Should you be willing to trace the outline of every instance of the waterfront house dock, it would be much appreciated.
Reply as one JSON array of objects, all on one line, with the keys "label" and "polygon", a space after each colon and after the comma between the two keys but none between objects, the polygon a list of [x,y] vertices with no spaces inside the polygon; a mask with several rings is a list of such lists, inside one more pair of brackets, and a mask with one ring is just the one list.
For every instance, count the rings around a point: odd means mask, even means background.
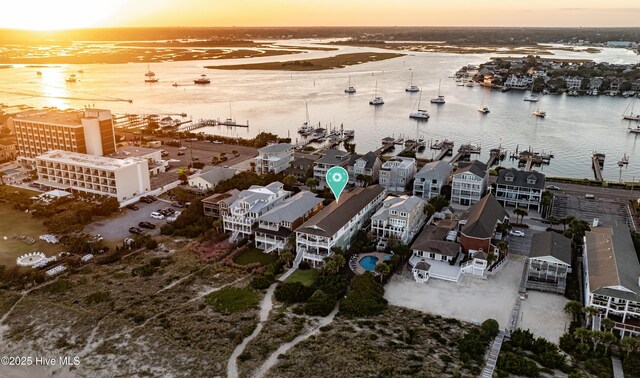
[{"label": "waterfront house dock", "polygon": [[453,165],[464,158],[466,159],[470,158],[471,154],[480,154],[481,150],[482,149],[478,146],[471,144],[464,144],[459,147],[458,152],[450,161],[449,163]]},{"label": "waterfront house dock", "polygon": [[602,171],[604,164],[605,158],[605,154],[603,153],[594,152],[592,156],[592,167],[594,171],[595,179],[598,181],[603,182]]},{"label": "waterfront house dock", "polygon": [[430,143],[430,148],[434,150],[440,150],[440,153],[436,156],[435,161],[439,161],[441,160],[446,156],[452,155],[453,152],[454,142],[447,139],[446,139],[442,141],[437,141],[437,139],[435,143]]},{"label": "waterfront house dock", "polygon": [[487,166],[490,167],[494,165],[497,162],[504,159],[505,155],[505,150],[501,147],[497,147],[499,148],[494,148],[490,150],[490,157],[488,161],[487,162]]}]

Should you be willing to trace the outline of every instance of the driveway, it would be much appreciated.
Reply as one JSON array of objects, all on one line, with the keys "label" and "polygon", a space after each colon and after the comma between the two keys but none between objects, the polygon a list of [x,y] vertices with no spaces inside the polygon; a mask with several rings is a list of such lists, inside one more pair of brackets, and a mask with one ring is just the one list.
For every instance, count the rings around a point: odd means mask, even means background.
[{"label": "driveway", "polygon": [[393,305],[409,308],[446,317],[474,323],[481,323],[485,320],[491,318],[497,320],[501,328],[505,328],[509,325],[511,313],[516,301],[524,264],[523,258],[509,259],[506,265],[495,275],[485,280],[465,274],[459,283],[431,279],[425,284],[418,284],[411,278],[396,275],[385,288],[385,298]]}]

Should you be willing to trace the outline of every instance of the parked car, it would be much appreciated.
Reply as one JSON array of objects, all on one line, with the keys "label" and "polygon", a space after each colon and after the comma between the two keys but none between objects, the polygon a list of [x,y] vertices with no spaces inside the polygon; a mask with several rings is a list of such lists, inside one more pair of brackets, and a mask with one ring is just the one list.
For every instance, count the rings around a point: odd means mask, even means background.
[{"label": "parked car", "polygon": [[218,140],[213,140],[212,143],[217,144],[223,144],[223,142]]},{"label": "parked car", "polygon": [[162,220],[163,219],[166,217],[162,214],[158,212],[153,212],[150,214],[151,218],[158,219]]},{"label": "parked car", "polygon": [[177,153],[177,156],[181,156],[185,155],[185,152],[183,151],[181,151]]},{"label": "parked car", "polygon": [[178,149],[182,151],[184,150],[187,150],[187,147],[185,146],[183,146]]},{"label": "parked car", "polygon": [[547,190],[556,191],[561,189],[557,186],[553,185],[548,185],[547,188]]},{"label": "parked car", "polygon": [[186,206],[181,203],[177,201],[173,201],[171,205],[174,207],[181,208],[182,208]]},{"label": "parked car", "polygon": [[137,234],[143,234],[143,230],[141,228],[137,227],[130,227],[129,230],[130,233]]},{"label": "parked car", "polygon": [[130,204],[126,206],[126,208],[132,210],[136,211],[140,209],[139,208],[137,205],[133,204]]},{"label": "parked car", "polygon": [[157,197],[156,197],[152,195],[148,195],[147,197],[153,201],[157,201],[158,200]]},{"label": "parked car", "polygon": [[511,230],[510,233],[510,235],[520,237],[524,237],[525,235],[525,233],[523,231],[519,230]]},{"label": "parked car", "polygon": [[146,203],[150,203],[155,202],[152,199],[147,196],[144,196],[140,198],[140,201]]},{"label": "parked car", "polygon": [[149,229],[155,229],[156,226],[155,225],[151,223],[146,221],[143,221],[138,224],[139,227]]}]

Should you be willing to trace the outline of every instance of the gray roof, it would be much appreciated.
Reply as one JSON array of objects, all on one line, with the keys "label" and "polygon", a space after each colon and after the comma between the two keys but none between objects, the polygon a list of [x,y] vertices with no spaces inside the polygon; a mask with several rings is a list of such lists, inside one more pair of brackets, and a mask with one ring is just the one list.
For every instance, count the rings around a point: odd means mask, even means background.
[{"label": "gray roof", "polygon": [[307,191],[302,191],[297,194],[287,199],[282,203],[259,217],[257,220],[277,223],[285,221],[292,222],[302,217],[321,203],[323,202],[323,199],[316,197],[314,193]]},{"label": "gray roof", "polygon": [[265,147],[261,148],[258,150],[260,154],[272,153],[276,153],[288,150],[293,148],[294,146],[290,144],[286,143],[279,143],[277,144],[272,144]]},{"label": "gray roof", "polygon": [[233,208],[237,207],[240,201],[247,202],[250,206],[249,211],[254,212],[258,212],[270,202],[270,198],[283,188],[283,184],[279,182],[275,182],[266,186],[252,185],[250,188],[239,193],[238,198],[232,205]]},{"label": "gray roof", "polygon": [[433,252],[443,255],[455,257],[460,250],[460,244],[456,242],[452,242],[445,240],[450,230],[449,228],[443,227],[439,227],[435,225],[426,225],[423,229],[409,249],[413,250]]},{"label": "gray roof", "polygon": [[121,158],[136,157],[145,156],[154,153],[160,152],[160,150],[158,149],[134,146],[124,146],[118,148],[116,152],[109,156],[115,158]]},{"label": "gray roof", "polygon": [[299,169],[296,167],[304,167],[300,169],[311,169],[313,166],[314,160],[307,158],[296,158],[298,159],[294,159],[291,163],[291,168],[294,169]]},{"label": "gray roof", "polygon": [[371,151],[363,155],[355,154],[351,156],[347,165],[349,166],[353,166],[358,159],[362,159],[366,162],[365,167],[365,168],[370,169],[372,169],[379,158],[378,157],[374,152]]},{"label": "gray roof", "polygon": [[545,232],[538,232],[533,235],[530,250],[530,258],[551,256],[571,266],[571,240],[561,234],[551,231],[547,231]]},{"label": "gray roof", "polygon": [[453,167],[449,163],[442,161],[438,161],[427,163],[415,176],[416,180],[419,178],[435,177],[445,179],[452,173]]},{"label": "gray roof", "polygon": [[215,185],[221,181],[228,179],[234,176],[237,172],[237,170],[229,168],[218,167],[214,167],[211,169],[209,169],[191,176],[188,178],[200,178],[206,181],[211,184]]},{"label": "gray roof", "polygon": [[296,230],[299,232],[328,237],[333,235],[352,219],[364,208],[370,203],[379,195],[384,192],[384,187],[377,185],[372,185],[365,188],[357,188],[346,194],[342,195],[339,202],[335,201],[326,207],[313,217],[307,221]]},{"label": "gray roof", "polygon": [[316,161],[316,163],[340,165],[346,162],[345,156],[349,155],[348,152],[330,149],[323,154],[321,158]]},{"label": "gray roof", "polygon": [[387,197],[383,202],[383,206],[372,216],[372,219],[388,220],[389,216],[389,212],[391,209],[396,210],[400,212],[405,212],[409,214],[418,206],[424,206],[425,202],[421,198],[414,196],[408,196],[404,195],[399,197],[391,196]]},{"label": "gray roof", "polygon": [[413,158],[395,156],[383,163],[381,169],[385,170],[398,169],[403,169],[408,168],[411,164],[415,164],[416,160]]},{"label": "gray roof", "polygon": [[[545,175],[536,171],[529,171],[519,170],[515,168],[510,168],[501,170],[496,181],[497,185],[503,185],[514,186],[538,189],[544,189],[545,183]],[[528,183],[528,179],[534,181],[534,183]]]},{"label": "gray roof", "polygon": [[477,176],[484,178],[487,174],[488,169],[487,165],[477,160],[473,160],[472,162],[459,162],[458,167],[459,169],[454,172],[454,175],[467,172],[471,172]]},{"label": "gray roof", "polygon": [[415,265],[415,269],[419,270],[428,271],[429,271],[430,267],[432,266],[426,262],[427,261],[422,260]]},{"label": "gray roof", "polygon": [[492,237],[494,231],[497,223],[509,215],[491,192],[483,197],[480,201],[470,207],[462,218],[467,220],[461,231],[464,235],[480,239],[484,239]]},{"label": "gray roof", "polygon": [[[585,233],[588,268],[589,285],[591,292],[640,302],[640,287],[638,281],[640,277],[640,264],[631,237],[629,229],[626,225],[615,225],[617,226],[599,227],[594,228],[589,232]],[[630,291],[613,289],[617,286],[621,286]]]}]

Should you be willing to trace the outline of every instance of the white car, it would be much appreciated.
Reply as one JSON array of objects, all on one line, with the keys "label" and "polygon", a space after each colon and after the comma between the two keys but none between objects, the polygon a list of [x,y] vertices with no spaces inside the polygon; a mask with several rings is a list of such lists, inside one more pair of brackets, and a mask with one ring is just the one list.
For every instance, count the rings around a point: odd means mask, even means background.
[{"label": "white car", "polygon": [[512,230],[511,232],[510,230],[510,235],[520,237],[524,237],[525,235],[526,234],[522,231],[518,230]]},{"label": "white car", "polygon": [[178,149],[180,150],[187,150],[187,147],[185,146],[183,146]]},{"label": "white car", "polygon": [[161,220],[165,218],[165,216],[158,212],[153,212],[150,214],[151,218],[158,219],[160,219]]}]

